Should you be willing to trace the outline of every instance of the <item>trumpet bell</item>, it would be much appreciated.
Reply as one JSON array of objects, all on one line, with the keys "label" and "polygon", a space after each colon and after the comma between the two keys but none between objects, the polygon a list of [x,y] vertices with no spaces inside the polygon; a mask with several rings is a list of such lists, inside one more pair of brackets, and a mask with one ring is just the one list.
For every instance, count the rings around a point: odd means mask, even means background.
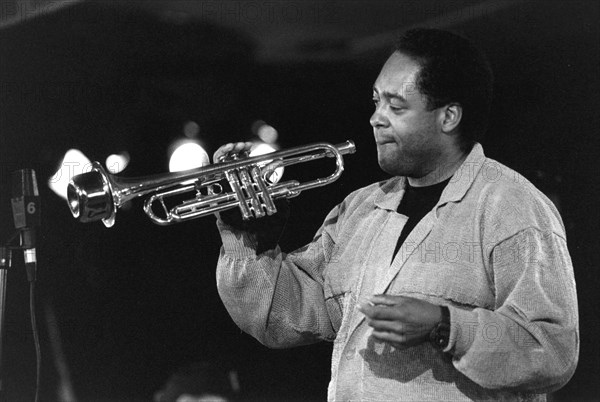
[{"label": "trumpet bell", "polygon": [[67,194],[68,204],[73,217],[84,223],[102,220],[107,227],[111,227],[114,223],[117,209],[113,199],[111,185],[108,174],[98,162],[94,162],[91,172],[84,173],[73,177],[67,188]]}]

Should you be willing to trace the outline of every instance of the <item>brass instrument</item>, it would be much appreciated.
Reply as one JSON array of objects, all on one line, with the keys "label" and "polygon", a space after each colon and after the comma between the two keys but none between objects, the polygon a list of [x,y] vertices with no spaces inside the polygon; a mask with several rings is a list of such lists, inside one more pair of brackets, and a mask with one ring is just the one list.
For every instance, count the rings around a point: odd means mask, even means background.
[{"label": "brass instrument", "polygon": [[[343,171],[343,155],[355,153],[355,144],[350,140],[340,144],[316,143],[258,156],[235,155],[230,159],[220,163],[181,172],[170,173],[138,178],[122,178],[107,173],[100,163],[94,162],[91,171],[73,177],[68,186],[68,203],[73,216],[81,222],[88,222],[102,220],[106,227],[114,225],[117,208],[136,197],[151,195],[144,203],[144,210],[153,222],[159,225],[167,225],[205,216],[236,207],[240,208],[243,219],[258,218],[276,213],[274,199],[295,197],[302,191],[326,185],[338,179]],[[335,158],[336,167],[334,172],[328,176],[301,183],[295,180],[278,183],[270,183],[268,178],[273,169],[325,158]],[[195,193],[191,198],[172,207],[167,206],[165,200],[180,197],[189,192]],[[233,191],[224,193],[219,183],[226,179]],[[163,209],[160,217],[154,210],[155,202]]]}]

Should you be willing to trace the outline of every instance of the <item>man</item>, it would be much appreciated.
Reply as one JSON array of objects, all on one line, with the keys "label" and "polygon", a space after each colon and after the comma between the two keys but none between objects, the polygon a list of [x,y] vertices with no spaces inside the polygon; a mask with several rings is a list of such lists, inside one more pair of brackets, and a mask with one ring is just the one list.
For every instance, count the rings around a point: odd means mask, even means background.
[{"label": "man", "polygon": [[[578,358],[578,312],[573,272],[560,216],[550,201],[522,176],[485,156],[477,138],[485,129],[491,98],[492,74],[482,55],[466,39],[445,31],[418,29],[403,34],[373,85],[374,112],[371,118],[379,164],[393,178],[356,191],[330,212],[311,244],[286,255],[273,243],[264,248],[265,233],[238,229],[224,215],[217,220],[223,243],[217,271],[218,290],[229,313],[239,327],[269,347],[287,347],[325,340],[334,341],[328,400],[486,400],[490,399],[545,400],[545,394],[563,386],[573,374]],[[214,157],[248,148],[246,143],[224,145]]]}]

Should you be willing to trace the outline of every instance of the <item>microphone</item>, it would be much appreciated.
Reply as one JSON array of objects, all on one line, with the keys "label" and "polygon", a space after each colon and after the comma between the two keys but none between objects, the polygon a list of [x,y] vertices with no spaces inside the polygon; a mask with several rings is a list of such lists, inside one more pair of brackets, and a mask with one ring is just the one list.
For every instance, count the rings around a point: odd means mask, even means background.
[{"label": "microphone", "polygon": [[12,196],[11,200],[14,224],[16,229],[20,230],[21,238],[21,243],[20,247],[24,250],[24,261],[29,281],[35,280],[35,275],[37,260],[35,247],[36,243],[35,228],[41,226],[41,219],[40,200],[35,171],[32,169],[24,169],[13,172],[12,177]]}]

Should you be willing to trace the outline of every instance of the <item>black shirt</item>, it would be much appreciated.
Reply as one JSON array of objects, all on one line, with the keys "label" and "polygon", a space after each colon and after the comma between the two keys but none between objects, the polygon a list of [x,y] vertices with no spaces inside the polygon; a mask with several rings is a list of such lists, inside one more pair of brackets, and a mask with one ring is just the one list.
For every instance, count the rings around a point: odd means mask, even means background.
[{"label": "black shirt", "polygon": [[414,187],[407,182],[404,195],[397,210],[398,213],[408,216],[408,219],[401,232],[392,258],[394,258],[409,234],[418,223],[437,203],[444,189],[450,180],[450,178],[442,182],[430,186]]}]

